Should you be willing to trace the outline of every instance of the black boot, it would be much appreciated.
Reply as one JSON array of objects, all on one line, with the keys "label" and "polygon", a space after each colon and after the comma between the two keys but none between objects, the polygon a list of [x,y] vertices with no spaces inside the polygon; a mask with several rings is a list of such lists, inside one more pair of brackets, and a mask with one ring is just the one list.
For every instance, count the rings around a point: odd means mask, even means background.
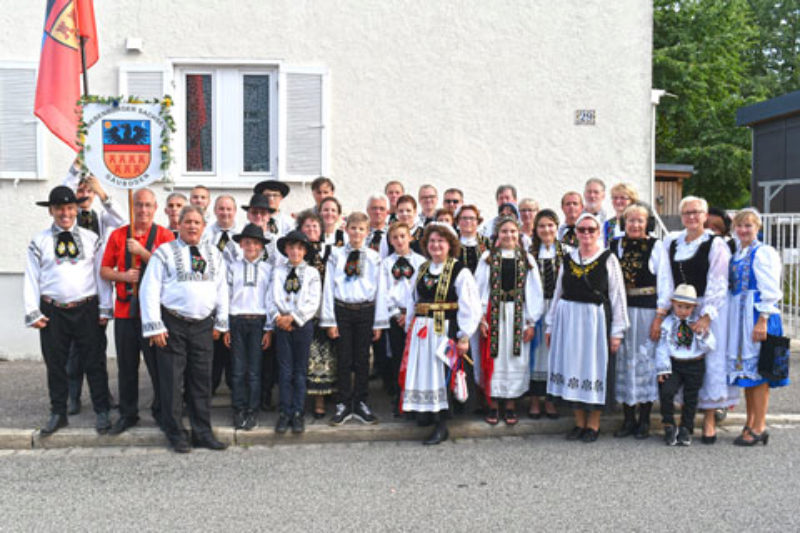
[{"label": "black boot", "polygon": [[640,403],[640,412],[637,427],[634,435],[636,439],[645,439],[649,437],[650,421],[650,416],[653,402]]},{"label": "black boot", "polygon": [[449,436],[448,430],[444,421],[439,421],[436,425],[436,429],[427,440],[423,441],[423,445],[437,445],[447,440]]},{"label": "black boot", "polygon": [[632,435],[636,430],[635,406],[630,406],[626,404],[623,404],[624,420],[623,424],[618,430],[614,432],[613,436],[617,438],[623,438]]}]

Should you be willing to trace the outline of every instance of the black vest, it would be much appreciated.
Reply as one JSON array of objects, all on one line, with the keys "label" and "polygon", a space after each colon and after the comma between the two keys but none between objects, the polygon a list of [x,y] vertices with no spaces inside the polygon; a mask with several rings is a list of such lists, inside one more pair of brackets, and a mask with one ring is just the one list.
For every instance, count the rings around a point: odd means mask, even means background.
[{"label": "black vest", "polygon": [[[608,301],[608,274],[606,264],[610,251],[605,249],[596,260],[582,266],[573,261],[570,254],[565,254],[563,263],[562,288],[562,296],[563,300],[597,304],[601,305]],[[578,276],[574,270],[583,268],[585,272],[583,276]]]},{"label": "black vest", "polygon": [[[436,279],[438,283],[435,283],[429,289],[424,282],[424,276],[419,276],[416,284],[417,296],[418,296],[417,303],[434,303],[437,286],[441,276],[433,276],[428,270],[427,275]],[[461,261],[456,260],[454,264],[448,289],[445,302],[458,302],[458,296],[455,289],[456,281],[460,273],[465,267]],[[449,321],[448,336],[454,339],[458,330],[457,319],[457,310],[449,310],[445,312],[445,319]],[[420,269],[424,268],[420,265]]]},{"label": "black vest", "polygon": [[712,244],[717,236],[712,237],[700,244],[695,254],[691,258],[681,261],[676,261],[675,257],[677,249],[677,239],[672,241],[669,248],[669,255],[674,284],[676,287],[680,284],[688,284],[694,286],[698,297],[703,297],[706,289],[708,272],[710,265],[709,255]]},{"label": "black vest", "polygon": [[[643,239],[628,239],[624,237],[611,241],[610,250],[619,258],[620,245],[623,249],[620,262],[626,289],[644,288],[649,287],[656,288],[657,279],[655,274],[651,273],[648,264],[654,247],[658,242],[653,236]],[[630,307],[634,307],[655,309],[657,305],[657,293],[647,295],[627,296],[627,302]]]}]

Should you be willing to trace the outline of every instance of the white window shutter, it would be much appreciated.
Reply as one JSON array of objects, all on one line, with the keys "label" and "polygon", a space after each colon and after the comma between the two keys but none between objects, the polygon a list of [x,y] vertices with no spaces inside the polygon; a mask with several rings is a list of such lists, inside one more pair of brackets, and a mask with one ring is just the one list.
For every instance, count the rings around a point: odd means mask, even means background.
[{"label": "white window shutter", "polygon": [[120,94],[128,96],[134,96],[145,99],[157,98],[161,98],[170,91],[166,91],[167,83],[168,71],[160,66],[136,65],[125,65],[120,66],[119,87]]},{"label": "white window shutter", "polygon": [[284,85],[278,89],[285,101],[285,125],[284,129],[285,149],[285,179],[295,181],[306,181],[328,173],[328,128],[327,124],[328,108],[328,75],[326,69],[290,67],[285,69]]},{"label": "white window shutter", "polygon": [[33,114],[35,96],[36,68],[15,68],[0,68],[0,139],[0,176],[13,178],[22,177],[32,178],[37,177],[37,120]]}]

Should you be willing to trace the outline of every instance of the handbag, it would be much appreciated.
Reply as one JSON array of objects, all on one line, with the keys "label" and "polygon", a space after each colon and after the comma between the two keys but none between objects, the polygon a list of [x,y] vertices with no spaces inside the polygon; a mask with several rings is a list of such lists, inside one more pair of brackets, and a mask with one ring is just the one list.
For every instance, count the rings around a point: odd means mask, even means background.
[{"label": "handbag", "polygon": [[466,378],[466,374],[462,366],[455,371],[455,380],[453,393],[456,400],[460,403],[465,403],[468,399],[468,390]]},{"label": "handbag", "polygon": [[761,342],[761,344],[758,361],[758,372],[762,377],[771,381],[776,381],[788,378],[789,374],[790,349],[789,347],[790,341],[788,337],[778,336],[768,334],[766,340]]}]

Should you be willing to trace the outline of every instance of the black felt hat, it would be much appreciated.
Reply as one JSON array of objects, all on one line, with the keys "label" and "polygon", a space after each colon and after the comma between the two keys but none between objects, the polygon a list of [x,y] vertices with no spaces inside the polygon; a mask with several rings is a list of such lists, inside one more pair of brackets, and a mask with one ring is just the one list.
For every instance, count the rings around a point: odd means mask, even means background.
[{"label": "black felt hat", "polygon": [[251,207],[265,209],[271,213],[275,213],[275,210],[269,206],[269,200],[260,193],[254,193],[252,196],[248,205],[242,205],[241,207],[246,211],[250,209]]},{"label": "black felt hat", "polygon": [[306,249],[306,257],[310,256],[312,252],[312,246],[306,235],[302,232],[298,230],[293,230],[277,241],[277,247],[281,254],[286,255],[285,249],[287,244],[293,242],[298,242],[303,244]]},{"label": "black felt hat", "polygon": [[73,203],[79,204],[85,201],[88,197],[76,197],[74,192],[70,187],[64,186],[56,186],[51,190],[48,201],[36,201],[37,205],[46,207],[70,204]]},{"label": "black felt hat", "polygon": [[249,223],[243,228],[242,232],[233,236],[233,240],[239,244],[243,238],[252,238],[260,241],[266,245],[268,241],[263,232],[262,228],[255,224]]},{"label": "black felt hat", "polygon": [[289,186],[282,182],[275,180],[268,180],[257,183],[253,190],[255,194],[262,194],[266,190],[277,191],[284,197],[288,196],[289,192]]}]

